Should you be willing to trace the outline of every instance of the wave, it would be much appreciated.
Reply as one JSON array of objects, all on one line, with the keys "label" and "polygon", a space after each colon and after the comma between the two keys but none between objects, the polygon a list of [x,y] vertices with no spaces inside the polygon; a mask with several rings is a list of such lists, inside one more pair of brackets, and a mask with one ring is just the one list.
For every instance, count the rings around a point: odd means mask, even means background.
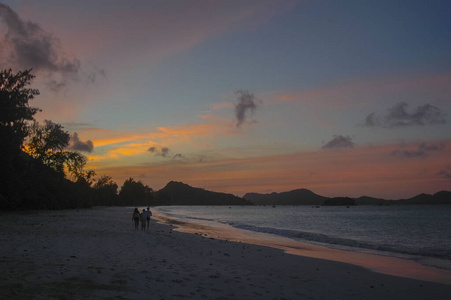
[{"label": "wave", "polygon": [[166,216],[175,218],[181,220],[191,220],[204,221],[213,222],[217,222],[216,220],[209,218],[205,218],[189,216],[183,216],[179,214],[169,212],[161,209],[160,211],[164,213]]},{"label": "wave", "polygon": [[256,232],[266,233],[286,237],[305,242],[315,244],[319,244],[328,247],[345,250],[374,252],[391,256],[401,256],[399,257],[411,256],[427,258],[433,258],[451,260],[451,251],[442,247],[434,247],[433,240],[428,243],[422,244],[418,242],[411,246],[404,244],[392,242],[388,239],[367,241],[355,239],[343,236],[333,236],[323,233],[319,233],[290,229],[282,229],[278,228],[252,225],[238,221],[232,221],[226,218],[207,216],[205,214],[201,216],[194,216],[185,213],[181,214],[170,210],[160,209],[166,215],[182,220],[202,223],[207,221],[210,225],[221,224],[225,224],[240,229]]},{"label": "wave", "polygon": [[251,231],[272,234],[290,238],[301,241],[320,244],[340,248],[344,248],[348,247],[360,249],[395,253],[406,255],[424,256],[429,257],[447,259],[451,259],[451,254],[446,249],[435,248],[430,246],[419,249],[414,249],[401,245],[379,244],[345,238],[329,236],[325,234],[299,231],[295,230],[271,228],[269,227],[260,227],[246,224],[228,223],[230,225],[236,228]]}]

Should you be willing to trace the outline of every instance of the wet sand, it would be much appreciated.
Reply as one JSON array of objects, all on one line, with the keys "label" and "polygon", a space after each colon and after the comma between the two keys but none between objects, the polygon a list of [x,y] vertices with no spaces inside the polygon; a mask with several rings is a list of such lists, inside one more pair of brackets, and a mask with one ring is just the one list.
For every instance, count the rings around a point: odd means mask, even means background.
[{"label": "wet sand", "polygon": [[[150,230],[135,232],[130,210],[126,208],[99,208],[87,210],[74,210],[0,214],[0,295],[2,299],[212,299],[447,299],[451,293],[451,285],[377,273],[363,267],[341,262],[290,254],[276,248],[208,237],[199,228],[193,233],[177,232],[174,225],[160,224],[152,218]],[[316,253],[319,249],[299,249]]]},{"label": "wet sand", "polygon": [[373,271],[385,274],[428,281],[443,283],[451,285],[451,271],[447,270],[429,267],[420,264],[414,261],[387,256],[378,255],[359,252],[344,251],[306,243],[287,238],[274,235],[243,230],[224,225],[220,228],[210,226],[201,224],[181,222],[169,217],[157,214],[155,216],[161,223],[177,225],[177,230],[182,232],[193,233],[200,233],[205,236],[217,238],[229,241],[240,242],[270,247],[284,250],[286,253],[296,255],[348,263],[367,268]]}]

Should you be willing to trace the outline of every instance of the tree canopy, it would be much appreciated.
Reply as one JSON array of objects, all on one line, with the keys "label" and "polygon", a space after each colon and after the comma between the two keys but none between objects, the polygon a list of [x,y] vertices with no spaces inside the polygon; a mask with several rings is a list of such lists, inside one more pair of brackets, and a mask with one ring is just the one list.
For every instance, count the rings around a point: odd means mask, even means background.
[{"label": "tree canopy", "polygon": [[118,185],[113,181],[111,176],[105,175],[103,175],[93,186],[94,190],[96,191],[98,196],[99,204],[104,205],[118,205]]},{"label": "tree canopy", "polygon": [[28,131],[28,126],[27,122],[33,120],[35,114],[40,110],[35,107],[30,107],[28,101],[34,99],[35,95],[39,95],[39,91],[35,89],[27,88],[26,87],[34,77],[30,72],[32,70],[21,71],[14,75],[11,69],[0,71],[0,131],[2,156],[7,155],[20,150]]},{"label": "tree canopy", "polygon": [[140,180],[136,181],[132,178],[130,178],[125,181],[120,190],[119,195],[119,202],[129,205],[150,205],[152,200],[152,194],[153,190],[148,186],[143,184]]},{"label": "tree canopy", "polygon": [[69,151],[70,134],[61,125],[46,119],[43,124],[38,123],[33,117],[40,109],[29,106],[29,101],[39,94],[39,90],[28,87],[33,77],[31,70],[21,71],[15,74],[10,70],[0,70],[0,209],[51,209],[85,207],[96,205],[150,205],[152,198],[152,189],[139,181],[135,181],[131,178],[125,181],[118,195],[118,186],[110,176],[103,175],[96,183],[94,177],[96,173],[92,170],[85,170],[87,157],[76,151]]}]

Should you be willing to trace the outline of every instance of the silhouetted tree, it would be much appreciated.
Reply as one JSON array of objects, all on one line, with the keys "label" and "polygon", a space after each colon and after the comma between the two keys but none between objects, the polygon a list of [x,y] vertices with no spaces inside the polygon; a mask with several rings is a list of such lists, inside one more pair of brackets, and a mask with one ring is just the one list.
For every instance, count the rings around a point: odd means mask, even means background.
[{"label": "silhouetted tree", "polygon": [[120,205],[150,205],[152,201],[152,194],[153,190],[148,186],[143,184],[140,180],[136,181],[132,178],[128,178],[124,183],[121,188],[119,193],[119,197]]},{"label": "silhouetted tree", "polygon": [[77,181],[82,180],[87,183],[90,187],[92,183],[92,178],[96,175],[95,171],[91,170],[86,171],[84,168],[86,166],[87,158],[83,155],[78,152],[74,152],[66,151],[64,153],[66,161],[65,162],[70,176]]},{"label": "silhouetted tree", "polygon": [[[83,171],[86,164],[86,157],[77,152],[64,151],[69,141],[69,134],[64,131],[61,125],[48,121],[42,126],[36,122],[32,123],[34,116],[39,109],[34,107],[30,107],[28,102],[40,93],[35,89],[27,88],[34,76],[30,74],[30,70],[13,74],[11,70],[0,71],[0,209],[53,209],[87,207],[91,205],[93,197],[93,191],[90,186],[95,172],[91,171]],[[75,183],[65,178],[64,170],[68,170]]]},{"label": "silhouetted tree", "polygon": [[67,158],[63,151],[69,144],[70,136],[68,132],[64,131],[62,125],[45,120],[45,124],[41,125],[36,121],[29,127],[29,134],[26,140],[25,147],[25,151],[34,158],[38,159],[58,172],[64,174],[64,164]]},{"label": "silhouetted tree", "polygon": [[24,158],[21,151],[23,142],[28,132],[28,124],[39,109],[34,107],[30,107],[28,102],[38,95],[39,91],[35,89],[27,88],[31,79],[35,77],[29,73],[31,70],[20,72],[13,74],[11,69],[0,71],[0,193],[1,207],[12,207],[17,198],[17,189],[23,187],[23,179],[20,173],[25,167],[22,162]]},{"label": "silhouetted tree", "polygon": [[63,126],[48,120],[45,120],[45,124],[41,125],[35,121],[29,128],[29,135],[26,140],[25,147],[25,151],[33,157],[40,160],[45,164],[49,166],[60,174],[65,175],[64,171],[67,170],[69,174],[67,175],[77,181],[83,178],[85,182],[91,184],[90,178],[96,173],[92,171],[83,171],[86,164],[86,157],[78,152],[74,152],[65,150],[69,143],[70,137],[69,133],[63,129]]},{"label": "silhouetted tree", "polygon": [[93,187],[96,191],[97,195],[97,204],[102,205],[117,205],[118,191],[118,186],[112,179],[112,177],[105,175],[103,175],[93,186]]},{"label": "silhouetted tree", "polygon": [[33,120],[33,116],[40,110],[35,107],[30,107],[28,101],[33,99],[37,95],[39,95],[39,91],[35,89],[27,88],[26,87],[34,77],[29,70],[13,74],[11,69],[0,71],[0,125],[1,149],[18,152],[21,148],[24,140],[28,132],[28,121]]}]

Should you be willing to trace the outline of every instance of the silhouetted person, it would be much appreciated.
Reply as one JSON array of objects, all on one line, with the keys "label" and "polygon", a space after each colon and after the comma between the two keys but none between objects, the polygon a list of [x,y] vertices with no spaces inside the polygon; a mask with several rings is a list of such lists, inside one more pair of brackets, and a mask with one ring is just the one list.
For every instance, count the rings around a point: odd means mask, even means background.
[{"label": "silhouetted person", "polygon": [[146,228],[146,224],[147,214],[145,210],[144,208],[140,216],[141,222],[141,230],[145,230]]},{"label": "silhouetted person", "polygon": [[135,230],[139,229],[138,228],[140,218],[140,214],[137,208],[135,208],[133,212],[132,220],[133,218],[135,225]]},{"label": "silhouetted person", "polygon": [[147,229],[149,229],[150,217],[152,216],[152,212],[151,212],[149,207],[147,207],[146,215]]}]

